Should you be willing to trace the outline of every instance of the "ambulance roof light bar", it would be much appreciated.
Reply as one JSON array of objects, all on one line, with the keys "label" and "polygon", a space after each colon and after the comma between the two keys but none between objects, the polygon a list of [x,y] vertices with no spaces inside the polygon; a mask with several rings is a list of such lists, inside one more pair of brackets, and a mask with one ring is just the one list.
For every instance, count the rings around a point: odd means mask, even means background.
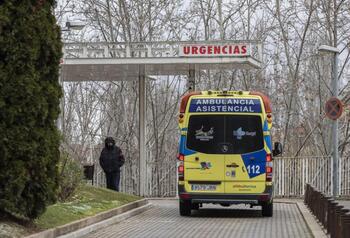
[{"label": "ambulance roof light bar", "polygon": [[238,94],[238,95],[242,95],[246,93],[248,93],[240,90],[241,91],[230,91],[226,89],[221,90],[223,91],[208,91],[208,95],[215,94],[217,94],[217,96],[228,96]]}]

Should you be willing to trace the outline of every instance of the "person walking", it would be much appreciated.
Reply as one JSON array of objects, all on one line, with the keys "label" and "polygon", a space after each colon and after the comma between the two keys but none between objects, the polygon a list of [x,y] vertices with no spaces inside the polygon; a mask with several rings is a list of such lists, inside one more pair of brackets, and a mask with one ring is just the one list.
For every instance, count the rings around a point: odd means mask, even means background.
[{"label": "person walking", "polygon": [[120,169],[123,165],[125,161],[125,159],[122,153],[122,151],[119,147],[115,145],[115,140],[111,137],[107,137],[105,140],[105,146],[102,151],[99,159],[100,165],[105,173],[106,177],[107,184],[107,188],[112,190],[119,191],[120,173]]}]

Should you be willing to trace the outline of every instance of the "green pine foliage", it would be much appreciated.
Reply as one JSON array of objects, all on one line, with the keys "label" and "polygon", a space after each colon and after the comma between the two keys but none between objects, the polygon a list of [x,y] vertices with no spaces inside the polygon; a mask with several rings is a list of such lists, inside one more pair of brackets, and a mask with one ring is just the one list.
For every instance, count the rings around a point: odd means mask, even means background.
[{"label": "green pine foliage", "polygon": [[59,68],[59,62],[62,55],[61,47],[60,32],[52,12],[53,0],[0,0],[0,7],[0,214],[8,214],[32,219],[37,217],[45,211],[45,207],[56,200],[58,184],[58,166],[60,137],[55,122],[59,114],[59,100],[62,94],[58,80]]}]

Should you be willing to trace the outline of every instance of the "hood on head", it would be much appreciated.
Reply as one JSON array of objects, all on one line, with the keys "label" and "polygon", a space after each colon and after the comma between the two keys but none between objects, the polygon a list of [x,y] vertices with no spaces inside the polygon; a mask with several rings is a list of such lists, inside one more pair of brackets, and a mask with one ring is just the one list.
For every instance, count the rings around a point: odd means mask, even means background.
[{"label": "hood on head", "polygon": [[107,137],[105,140],[105,146],[106,148],[110,148],[114,146],[115,144],[115,140],[111,137]]}]

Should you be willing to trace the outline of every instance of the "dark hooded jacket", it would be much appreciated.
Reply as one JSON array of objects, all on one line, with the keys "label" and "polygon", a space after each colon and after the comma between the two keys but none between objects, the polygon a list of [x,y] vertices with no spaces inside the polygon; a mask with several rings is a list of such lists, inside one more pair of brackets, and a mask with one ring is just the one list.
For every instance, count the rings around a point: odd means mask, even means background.
[{"label": "dark hooded jacket", "polygon": [[[115,142],[113,138],[109,137],[107,137],[105,141],[105,146],[102,151],[100,157],[100,164],[105,173],[118,172],[120,172],[120,167],[124,165],[125,160],[121,150],[118,146],[115,145]],[[110,143],[114,144],[112,146],[108,146],[109,142]]]}]

